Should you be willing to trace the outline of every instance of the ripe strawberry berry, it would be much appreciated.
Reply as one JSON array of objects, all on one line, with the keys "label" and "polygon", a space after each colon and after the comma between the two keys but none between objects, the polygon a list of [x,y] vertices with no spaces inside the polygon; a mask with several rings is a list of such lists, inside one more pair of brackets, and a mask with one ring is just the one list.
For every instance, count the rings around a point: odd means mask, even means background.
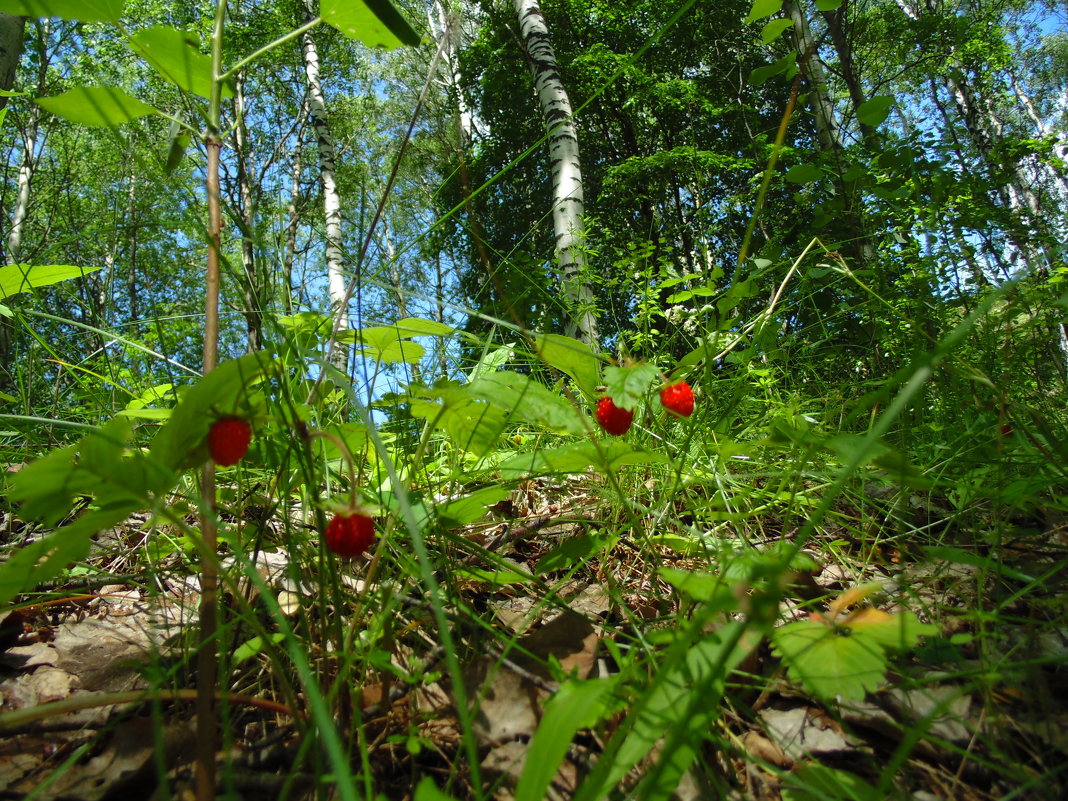
[{"label": "ripe strawberry berry", "polygon": [[630,410],[621,409],[615,405],[611,398],[606,396],[599,400],[596,410],[596,418],[601,427],[611,435],[620,436],[626,433],[632,423],[634,413]]},{"label": "ripe strawberry berry", "polygon": [[694,412],[694,395],[691,387],[687,382],[683,381],[664,387],[661,391],[660,395],[662,406],[671,413],[683,417],[688,417]]},{"label": "ripe strawberry berry", "polygon": [[252,436],[252,428],[246,420],[234,417],[218,419],[212,424],[208,434],[207,441],[210,457],[217,465],[224,466],[235,465],[248,451]]},{"label": "ripe strawberry berry", "polygon": [[374,540],[374,521],[370,516],[354,512],[350,514],[336,514],[329,523],[325,532],[325,543],[329,550],[339,556],[346,557],[353,557],[358,556],[368,549]]}]

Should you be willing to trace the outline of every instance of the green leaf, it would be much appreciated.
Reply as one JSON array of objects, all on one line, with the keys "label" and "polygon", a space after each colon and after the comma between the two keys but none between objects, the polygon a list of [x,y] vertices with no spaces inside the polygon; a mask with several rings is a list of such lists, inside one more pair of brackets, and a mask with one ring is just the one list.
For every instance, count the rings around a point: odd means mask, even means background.
[{"label": "green leaf", "polygon": [[40,98],[36,102],[47,110],[69,121],[92,126],[108,126],[113,127],[156,112],[155,108],[136,99],[116,87],[76,87],[60,95]]},{"label": "green leaf", "polygon": [[797,51],[788,54],[772,64],[762,67],[758,67],[751,71],[749,78],[750,83],[755,86],[760,86],[769,79],[780,74],[791,72],[796,66]]},{"label": "green leaf", "polygon": [[407,337],[424,335],[441,336],[449,336],[455,333],[455,328],[437,321],[421,318],[404,318],[395,322],[392,327],[398,330],[401,336]]},{"label": "green leaf", "polygon": [[157,434],[150,447],[150,455],[161,464],[172,470],[196,466],[203,463],[208,458],[204,443],[211,424],[219,415],[230,414],[241,411],[239,402],[251,384],[271,368],[274,363],[272,359],[263,353],[252,353],[221,364],[186,392],[172,413],[166,426]]},{"label": "green leaf", "polygon": [[593,466],[601,472],[614,471],[626,465],[664,464],[669,460],[663,454],[631,446],[625,442],[610,441],[599,443],[600,449],[591,442],[581,442],[555,448],[544,448],[532,453],[517,454],[501,463],[497,468],[503,478],[518,478],[528,475],[538,475],[580,473]]},{"label": "green leaf", "polygon": [[471,396],[466,387],[450,382],[441,382],[433,388],[421,388],[415,391],[419,394],[411,400],[410,409],[412,414],[432,422],[436,427],[445,431],[456,446],[470,451],[479,456],[484,456],[492,449],[508,424],[507,416],[503,410]]},{"label": "green leaf", "polygon": [[793,21],[790,19],[777,19],[769,22],[763,27],[761,36],[764,44],[769,44],[781,36],[785,31],[793,26]]},{"label": "green leaf", "polygon": [[467,525],[481,518],[485,513],[488,507],[509,496],[511,492],[509,488],[498,486],[491,486],[476,491],[467,496],[450,501],[437,507],[436,512],[438,518],[453,526],[460,526]]},{"label": "green leaf", "polygon": [[614,366],[605,367],[604,379],[608,394],[617,407],[629,410],[636,408],[648,391],[651,384],[659,379],[659,371],[653,364],[640,364],[632,367],[622,368]]},{"label": "green leaf", "polygon": [[712,602],[718,608],[730,609],[737,607],[737,601],[730,587],[721,576],[709,573],[698,573],[675,568],[659,568],[658,574],[665,581],[673,586],[682,593],[695,600],[705,602]]},{"label": "green leaf", "polygon": [[783,4],[782,0],[754,0],[752,7],[745,21],[748,24],[779,12]]},{"label": "green leaf", "polygon": [[570,538],[543,555],[536,564],[535,571],[538,575],[550,572],[568,569],[578,562],[584,560],[598,548],[603,545],[603,539],[599,537],[595,538],[587,535],[581,535]]},{"label": "green leaf", "polygon": [[857,120],[862,124],[874,127],[882,123],[887,117],[895,101],[894,96],[883,95],[874,97],[863,103],[857,109]]},{"label": "green leaf", "polygon": [[0,0],[0,11],[15,15],[34,17],[57,17],[69,20],[79,20],[85,22],[119,22],[124,8],[124,0]]},{"label": "green leaf", "polygon": [[785,180],[794,183],[801,184],[813,182],[819,180],[823,177],[823,173],[818,166],[810,163],[805,163],[792,166],[784,175]]},{"label": "green leaf", "polygon": [[[212,83],[212,65],[210,57],[200,52],[198,37],[194,34],[161,25],[140,31],[129,39],[130,48],[140,55],[166,80],[185,90],[204,98],[210,98]],[[230,86],[224,84],[221,97],[232,97],[234,93]]]},{"label": "green leaf", "polygon": [[887,671],[888,661],[883,649],[876,643],[851,636],[848,629],[809,620],[799,620],[777,628],[772,633],[773,649],[786,665],[790,676],[811,692],[825,699],[832,699],[838,696],[847,699],[862,699],[867,692],[877,689]]},{"label": "green leaf", "polygon": [[[245,642],[235,650],[231,662],[231,666],[236,666],[261,653],[265,650],[266,644],[263,638],[259,636],[255,636]],[[286,636],[279,631],[270,635],[270,641],[276,644],[283,641]]]},{"label": "green leaf", "polygon": [[543,715],[530,745],[515,793],[515,801],[542,801],[550,784],[567,752],[576,733],[581,728],[589,728],[596,724],[606,711],[605,700],[616,682],[608,679],[571,680],[565,682],[545,705]]},{"label": "green leaf", "polygon": [[11,296],[34,288],[51,285],[62,281],[80,277],[100,270],[101,266],[87,267],[71,265],[32,265],[14,264],[0,267],[0,299],[5,299]]},{"label": "green leaf", "polygon": [[838,9],[842,4],[843,0],[816,0],[817,9],[822,12],[829,12]]},{"label": "green leaf", "polygon": [[89,511],[70,524],[59,529],[40,540],[19,548],[7,560],[0,564],[0,606],[5,605],[19,595],[32,589],[40,583],[53,579],[74,563],[85,559],[88,553],[92,536],[125,520],[137,507],[116,507]]},{"label": "green leaf", "polygon": [[166,175],[171,175],[180,164],[185,155],[191,140],[191,132],[176,120],[172,120],[168,134],[169,145],[165,168]]},{"label": "green leaf", "polygon": [[581,391],[591,398],[596,394],[596,388],[600,381],[600,360],[588,345],[577,339],[555,334],[543,334],[537,337],[535,346],[538,354],[546,363],[575,380]]},{"label": "green leaf", "polygon": [[468,389],[471,395],[501,409],[515,422],[523,422],[543,427],[554,432],[581,435],[587,431],[582,415],[565,397],[551,391],[541,384],[523,375],[509,371],[488,374],[471,382]]},{"label": "green leaf", "polygon": [[323,21],[334,27],[347,37],[361,42],[370,47],[380,47],[392,49],[402,45],[418,46],[421,42],[421,38],[404,17],[389,0],[320,0],[320,14]]}]

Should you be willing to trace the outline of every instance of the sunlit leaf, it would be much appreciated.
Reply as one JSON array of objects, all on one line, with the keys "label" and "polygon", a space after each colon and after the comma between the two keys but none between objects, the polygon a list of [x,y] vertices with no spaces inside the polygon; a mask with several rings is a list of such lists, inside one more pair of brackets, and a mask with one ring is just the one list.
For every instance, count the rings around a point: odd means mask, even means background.
[{"label": "sunlit leaf", "polygon": [[113,127],[156,112],[155,108],[132,97],[120,89],[113,87],[76,87],[60,95],[40,98],[36,102],[47,110],[69,121],[92,126],[108,126]]},{"label": "sunlit leaf", "polygon": [[[198,37],[194,34],[165,26],[153,26],[137,33],[129,39],[130,47],[147,61],[163,78],[185,90],[205,98],[210,98],[212,83],[212,65],[210,57],[200,52]],[[233,96],[233,88],[224,84],[221,91],[224,98]]]},{"label": "sunlit leaf", "polygon": [[777,13],[781,10],[783,4],[783,0],[754,0],[752,7],[745,21],[747,24]]},{"label": "sunlit leaf", "polygon": [[86,267],[71,265],[32,265],[14,264],[0,267],[0,299],[5,299],[10,296],[36,288],[83,276],[100,270],[101,266]]},{"label": "sunlit leaf", "polygon": [[623,409],[632,410],[637,407],[644,397],[653,383],[659,379],[659,371],[654,365],[646,364],[640,364],[630,367],[623,367],[609,366],[605,368],[604,377],[607,393],[612,399],[616,406]]},{"label": "sunlit leaf", "polygon": [[116,23],[120,21],[124,8],[124,0],[0,0],[0,11],[15,15],[34,17],[58,17],[63,19],[87,22],[109,22]]},{"label": "sunlit leaf", "polygon": [[888,116],[895,101],[893,96],[882,95],[874,97],[863,103],[857,109],[857,119],[862,124],[874,127],[882,123]]},{"label": "sunlit leaf", "polygon": [[404,17],[389,0],[320,0],[320,13],[323,21],[338,29],[346,37],[357,40],[370,47],[380,47],[391,49],[404,45],[414,46],[420,44],[421,38]]},{"label": "sunlit leaf", "polygon": [[600,360],[588,345],[575,338],[554,334],[542,334],[536,340],[535,346],[538,354],[546,363],[572,378],[583,392],[592,397],[600,380]]},{"label": "sunlit leaf", "polygon": [[789,19],[776,19],[767,23],[762,30],[761,36],[764,44],[769,44],[781,36],[787,30],[793,26],[793,21]]},{"label": "sunlit leaf", "polygon": [[581,414],[567,399],[524,375],[508,371],[488,374],[471,382],[469,386],[472,395],[504,410],[513,421],[540,426],[557,433],[583,434],[586,430]]}]

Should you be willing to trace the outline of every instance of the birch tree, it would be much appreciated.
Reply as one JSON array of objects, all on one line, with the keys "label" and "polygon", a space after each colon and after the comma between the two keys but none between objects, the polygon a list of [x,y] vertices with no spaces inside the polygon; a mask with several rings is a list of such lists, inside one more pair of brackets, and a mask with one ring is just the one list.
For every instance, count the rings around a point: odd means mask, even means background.
[{"label": "birch tree", "polygon": [[534,83],[548,136],[553,198],[552,213],[556,255],[564,297],[569,306],[570,319],[565,334],[578,336],[585,343],[596,346],[599,338],[592,290],[588,279],[585,246],[584,199],[578,139],[569,98],[560,75],[544,16],[536,0],[515,0],[521,38],[530,62]]},{"label": "birch tree", "polygon": [[[325,253],[331,313],[335,318],[335,330],[340,331],[351,327],[348,315],[344,257],[341,245],[341,206],[336,177],[336,150],[334,138],[331,133],[321,84],[318,50],[312,34],[309,30],[302,37],[303,58],[307,83],[307,100],[309,117],[317,139],[320,165],[320,182],[323,195],[325,226]],[[340,369],[344,370],[347,364],[347,349],[334,342],[331,360]],[[315,0],[305,0],[306,22],[316,17],[317,11]]]}]

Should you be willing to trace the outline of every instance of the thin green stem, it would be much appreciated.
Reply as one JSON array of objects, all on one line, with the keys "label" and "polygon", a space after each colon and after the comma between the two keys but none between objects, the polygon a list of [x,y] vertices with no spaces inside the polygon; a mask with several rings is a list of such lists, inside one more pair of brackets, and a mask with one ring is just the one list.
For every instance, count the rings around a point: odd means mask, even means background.
[{"label": "thin green stem", "polygon": [[261,56],[315,28],[323,20],[319,15],[290,32],[262,47],[240,60],[219,76],[218,80],[223,83],[236,75],[241,69]]}]

